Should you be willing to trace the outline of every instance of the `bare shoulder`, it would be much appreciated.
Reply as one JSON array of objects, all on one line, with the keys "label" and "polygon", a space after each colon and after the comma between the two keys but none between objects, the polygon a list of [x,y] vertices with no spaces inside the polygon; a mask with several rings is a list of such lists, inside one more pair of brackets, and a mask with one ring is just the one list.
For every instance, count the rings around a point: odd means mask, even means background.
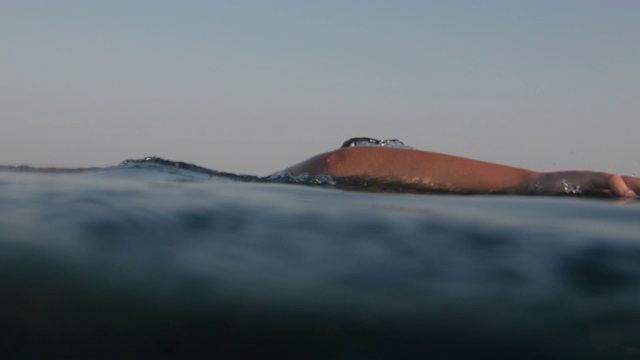
[{"label": "bare shoulder", "polygon": [[328,174],[335,176],[372,175],[387,172],[399,163],[411,163],[413,168],[418,167],[420,163],[425,161],[425,155],[430,153],[418,150],[383,147],[345,147],[335,150],[317,155],[283,170],[294,175],[305,173],[313,175]]},{"label": "bare shoulder", "polygon": [[551,195],[572,193],[601,193],[624,197],[635,197],[640,191],[640,178],[588,171],[565,171],[545,173],[473,159],[414,149],[394,147],[393,142],[398,140],[378,140],[367,138],[355,138],[349,140],[339,149],[319,154],[283,170],[295,176],[305,173],[312,175],[328,174],[337,177],[345,177],[405,185],[414,188],[460,193],[525,194]]},{"label": "bare shoulder", "polygon": [[326,174],[330,174],[328,165],[332,156],[336,151],[330,151],[332,152],[321,153],[299,163],[293,165],[280,171],[289,173],[296,176],[305,173],[313,175]]}]

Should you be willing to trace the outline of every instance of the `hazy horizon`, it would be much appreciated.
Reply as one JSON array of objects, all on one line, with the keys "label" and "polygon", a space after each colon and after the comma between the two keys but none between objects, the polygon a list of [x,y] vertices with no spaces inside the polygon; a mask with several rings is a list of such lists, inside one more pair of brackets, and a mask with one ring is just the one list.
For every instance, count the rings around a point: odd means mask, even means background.
[{"label": "hazy horizon", "polygon": [[318,153],[335,149],[349,137],[398,138],[412,147],[540,170],[585,169],[640,175],[638,136],[640,132],[640,39],[640,3],[627,1],[477,1],[435,2],[336,1],[314,2],[202,1],[16,2],[0,0],[0,165],[83,167],[116,165],[124,160],[154,155],[229,172],[265,175]]}]

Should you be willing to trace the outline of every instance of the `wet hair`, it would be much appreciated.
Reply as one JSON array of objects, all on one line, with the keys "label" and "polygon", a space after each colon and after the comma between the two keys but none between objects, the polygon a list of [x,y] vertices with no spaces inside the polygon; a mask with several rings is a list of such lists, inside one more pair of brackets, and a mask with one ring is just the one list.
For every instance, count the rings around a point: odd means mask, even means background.
[{"label": "wet hair", "polygon": [[342,144],[341,148],[356,147],[387,147],[394,148],[411,149],[411,147],[407,146],[399,140],[395,139],[387,139],[381,140],[365,137],[356,137],[350,139],[346,141]]}]

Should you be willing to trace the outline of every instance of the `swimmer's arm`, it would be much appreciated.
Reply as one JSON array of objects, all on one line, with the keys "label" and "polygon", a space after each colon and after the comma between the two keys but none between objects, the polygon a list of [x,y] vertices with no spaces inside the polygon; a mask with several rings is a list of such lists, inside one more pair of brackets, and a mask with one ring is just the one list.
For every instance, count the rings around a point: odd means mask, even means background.
[{"label": "swimmer's arm", "polygon": [[294,175],[305,173],[313,175],[329,174],[335,177],[345,177],[361,179],[369,179],[392,184],[403,185],[422,190],[468,193],[526,193],[537,174],[532,171],[437,153],[415,150],[375,147],[350,147],[318,155],[284,170]]},{"label": "swimmer's arm", "polygon": [[318,155],[284,170],[294,175],[305,173],[314,175],[321,174],[330,174],[335,177],[347,177],[372,180],[408,186],[429,191],[441,191],[465,193],[538,194],[548,195],[565,193],[572,190],[611,193],[620,196],[635,196],[634,191],[640,191],[640,179],[595,172],[561,172],[545,173],[437,153],[414,150],[374,147],[351,147]]},{"label": "swimmer's arm", "polygon": [[532,189],[531,194],[551,195],[555,194],[572,193],[578,194],[583,192],[609,194],[621,197],[637,197],[640,192],[640,178],[628,176],[622,176],[603,172],[583,171],[560,171],[558,172],[540,173],[536,178]]}]

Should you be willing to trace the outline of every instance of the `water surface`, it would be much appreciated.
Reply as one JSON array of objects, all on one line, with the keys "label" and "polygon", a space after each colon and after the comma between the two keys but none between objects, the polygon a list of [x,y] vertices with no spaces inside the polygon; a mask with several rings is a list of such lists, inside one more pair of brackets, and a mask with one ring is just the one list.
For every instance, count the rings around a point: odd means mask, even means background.
[{"label": "water surface", "polygon": [[640,203],[581,197],[475,196],[365,192],[352,189],[372,190],[371,184],[341,183],[329,177],[257,177],[223,173],[183,163],[149,158],[112,167],[71,171],[3,167],[0,173],[0,322],[3,358],[183,358],[187,357],[258,358],[273,356],[292,358],[560,358],[640,358]]}]

